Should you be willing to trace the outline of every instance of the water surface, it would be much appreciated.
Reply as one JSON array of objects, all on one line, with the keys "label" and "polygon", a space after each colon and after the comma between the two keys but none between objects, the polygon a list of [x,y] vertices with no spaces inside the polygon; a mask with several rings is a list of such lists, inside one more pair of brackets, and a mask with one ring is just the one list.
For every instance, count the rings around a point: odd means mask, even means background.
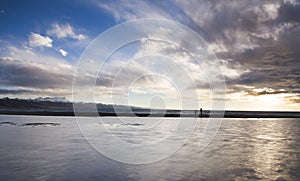
[{"label": "water surface", "polygon": [[[198,125],[194,133],[181,149],[163,160],[148,164],[131,164],[121,163],[106,157],[95,150],[86,140],[81,133],[75,119],[71,117],[14,116],[1,115],[0,120],[0,180],[124,180],[243,180],[300,180],[300,119],[224,119],[218,132],[210,144],[204,149],[199,149],[199,141],[203,135],[203,130],[207,121],[206,117],[197,119]],[[127,118],[120,123],[116,122],[115,118],[105,118],[107,127],[122,139],[131,141],[152,140],[158,137],[164,138],[166,132],[158,131],[154,134],[143,134],[143,139],[129,130],[152,126],[160,118]],[[86,118],[84,125],[92,130],[97,130],[97,124],[103,124],[96,118]],[[145,153],[141,156],[147,157],[152,153]],[[118,145],[108,145],[119,149]],[[173,119],[163,118],[169,121]],[[98,137],[103,133],[97,133]]]}]

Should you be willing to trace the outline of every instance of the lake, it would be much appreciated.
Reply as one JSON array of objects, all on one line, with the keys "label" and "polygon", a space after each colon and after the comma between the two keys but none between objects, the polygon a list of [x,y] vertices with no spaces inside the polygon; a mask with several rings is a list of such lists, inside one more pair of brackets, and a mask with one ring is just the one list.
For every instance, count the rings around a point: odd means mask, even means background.
[{"label": "lake", "polygon": [[[300,180],[300,118],[255,119],[237,118],[225,118],[216,132],[205,131],[210,120],[206,118],[127,118],[108,117],[102,118],[81,118],[77,120],[73,117],[27,116],[0,115],[0,180]],[[209,145],[202,141],[209,138]]]}]

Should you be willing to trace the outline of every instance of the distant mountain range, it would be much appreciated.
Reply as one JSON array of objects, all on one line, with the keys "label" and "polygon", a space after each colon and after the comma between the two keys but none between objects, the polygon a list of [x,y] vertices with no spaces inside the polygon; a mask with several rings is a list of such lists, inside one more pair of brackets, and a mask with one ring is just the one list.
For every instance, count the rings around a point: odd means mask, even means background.
[{"label": "distant mountain range", "polygon": [[56,98],[58,97],[50,98],[50,97],[31,99],[21,99],[15,98],[17,99],[12,99],[5,97],[7,98],[4,98],[0,99],[0,109],[68,109],[72,108],[72,103],[64,98]]},{"label": "distant mountain range", "polygon": [[[69,111],[73,111],[73,103],[69,101],[63,97],[47,97],[43,98],[41,97],[33,99],[20,99],[16,98],[16,99],[7,98],[8,97],[0,99],[0,111],[2,110],[19,111],[51,111],[56,112],[63,111],[67,112]],[[142,108],[130,106],[117,105],[113,105],[97,103],[96,106],[99,111],[106,112],[112,112],[115,110],[126,110],[130,109],[134,111],[145,111],[149,112],[151,110],[149,109]],[[85,110],[89,108],[92,108],[90,107],[96,104],[92,103],[88,103],[78,102],[80,103],[75,103],[78,107],[82,107],[82,109],[86,108]]]},{"label": "distant mountain range", "polygon": [[118,105],[114,105],[98,103],[90,103],[78,102],[74,103],[69,101],[63,97],[47,97],[43,98],[41,97],[33,99],[19,99],[17,98],[13,99],[8,97],[0,99],[0,114],[25,115],[36,115],[59,116],[74,116],[74,104],[76,108],[76,115],[91,116],[95,115],[95,112],[102,116],[117,116],[121,115],[128,116],[146,116],[150,114],[154,111],[157,113],[160,113],[160,116],[166,112],[165,110],[160,110],[143,108],[131,106]]},{"label": "distant mountain range", "polygon": [[[71,102],[64,97],[37,97],[39,98],[29,99],[27,100],[32,100],[38,102],[47,102],[45,101],[52,102]],[[8,99],[10,98],[5,98]]]}]

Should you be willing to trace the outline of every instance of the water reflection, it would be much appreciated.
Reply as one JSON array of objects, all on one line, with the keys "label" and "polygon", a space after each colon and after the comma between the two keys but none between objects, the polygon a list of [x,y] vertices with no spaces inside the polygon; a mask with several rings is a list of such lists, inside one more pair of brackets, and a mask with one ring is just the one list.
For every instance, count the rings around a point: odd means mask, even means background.
[{"label": "water reflection", "polygon": [[[61,123],[60,126],[35,127],[27,126],[22,127],[6,125],[0,126],[0,180],[118,180],[243,180],[300,180],[300,120],[294,119],[224,119],[218,133],[211,143],[203,150],[199,149],[199,141],[203,136],[203,130],[208,119],[200,119],[193,135],[183,147],[172,155],[160,161],[149,164],[135,165],[119,163],[107,158],[91,148],[83,138],[74,120],[70,118],[46,117],[37,117],[0,116],[0,122],[15,122],[19,124],[48,122]],[[124,125],[110,128],[115,131],[121,129],[124,139],[134,139],[131,133],[124,130],[128,125]],[[146,125],[148,120],[132,120],[133,123]],[[153,139],[152,136],[160,137],[164,133],[157,132],[158,135],[145,135],[145,139]],[[86,121],[87,126],[93,128],[93,124]],[[150,153],[145,152],[143,156],[147,157]],[[118,150],[120,145],[114,145]],[[99,126],[98,122],[95,126]]]},{"label": "water reflection", "polygon": [[253,168],[259,178],[267,178],[273,180],[279,179],[284,180],[292,180],[296,177],[291,176],[288,168],[293,168],[293,154],[291,149],[293,141],[292,132],[292,127],[288,126],[285,120],[270,120],[260,120],[251,125],[251,139],[249,143],[249,146],[253,147],[251,154],[249,156],[249,166]]}]

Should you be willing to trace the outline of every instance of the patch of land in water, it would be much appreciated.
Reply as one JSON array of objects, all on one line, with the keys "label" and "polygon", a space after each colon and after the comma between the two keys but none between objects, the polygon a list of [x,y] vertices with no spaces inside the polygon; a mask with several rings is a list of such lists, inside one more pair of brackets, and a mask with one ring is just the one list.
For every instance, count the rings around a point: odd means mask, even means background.
[{"label": "patch of land in water", "polygon": [[60,123],[56,123],[48,122],[44,123],[40,122],[34,123],[25,123],[18,125],[17,123],[5,121],[4,122],[0,122],[0,126],[4,125],[17,126],[23,127],[25,126],[29,126],[33,127],[40,126],[46,127],[47,126],[57,126],[61,125]]}]

